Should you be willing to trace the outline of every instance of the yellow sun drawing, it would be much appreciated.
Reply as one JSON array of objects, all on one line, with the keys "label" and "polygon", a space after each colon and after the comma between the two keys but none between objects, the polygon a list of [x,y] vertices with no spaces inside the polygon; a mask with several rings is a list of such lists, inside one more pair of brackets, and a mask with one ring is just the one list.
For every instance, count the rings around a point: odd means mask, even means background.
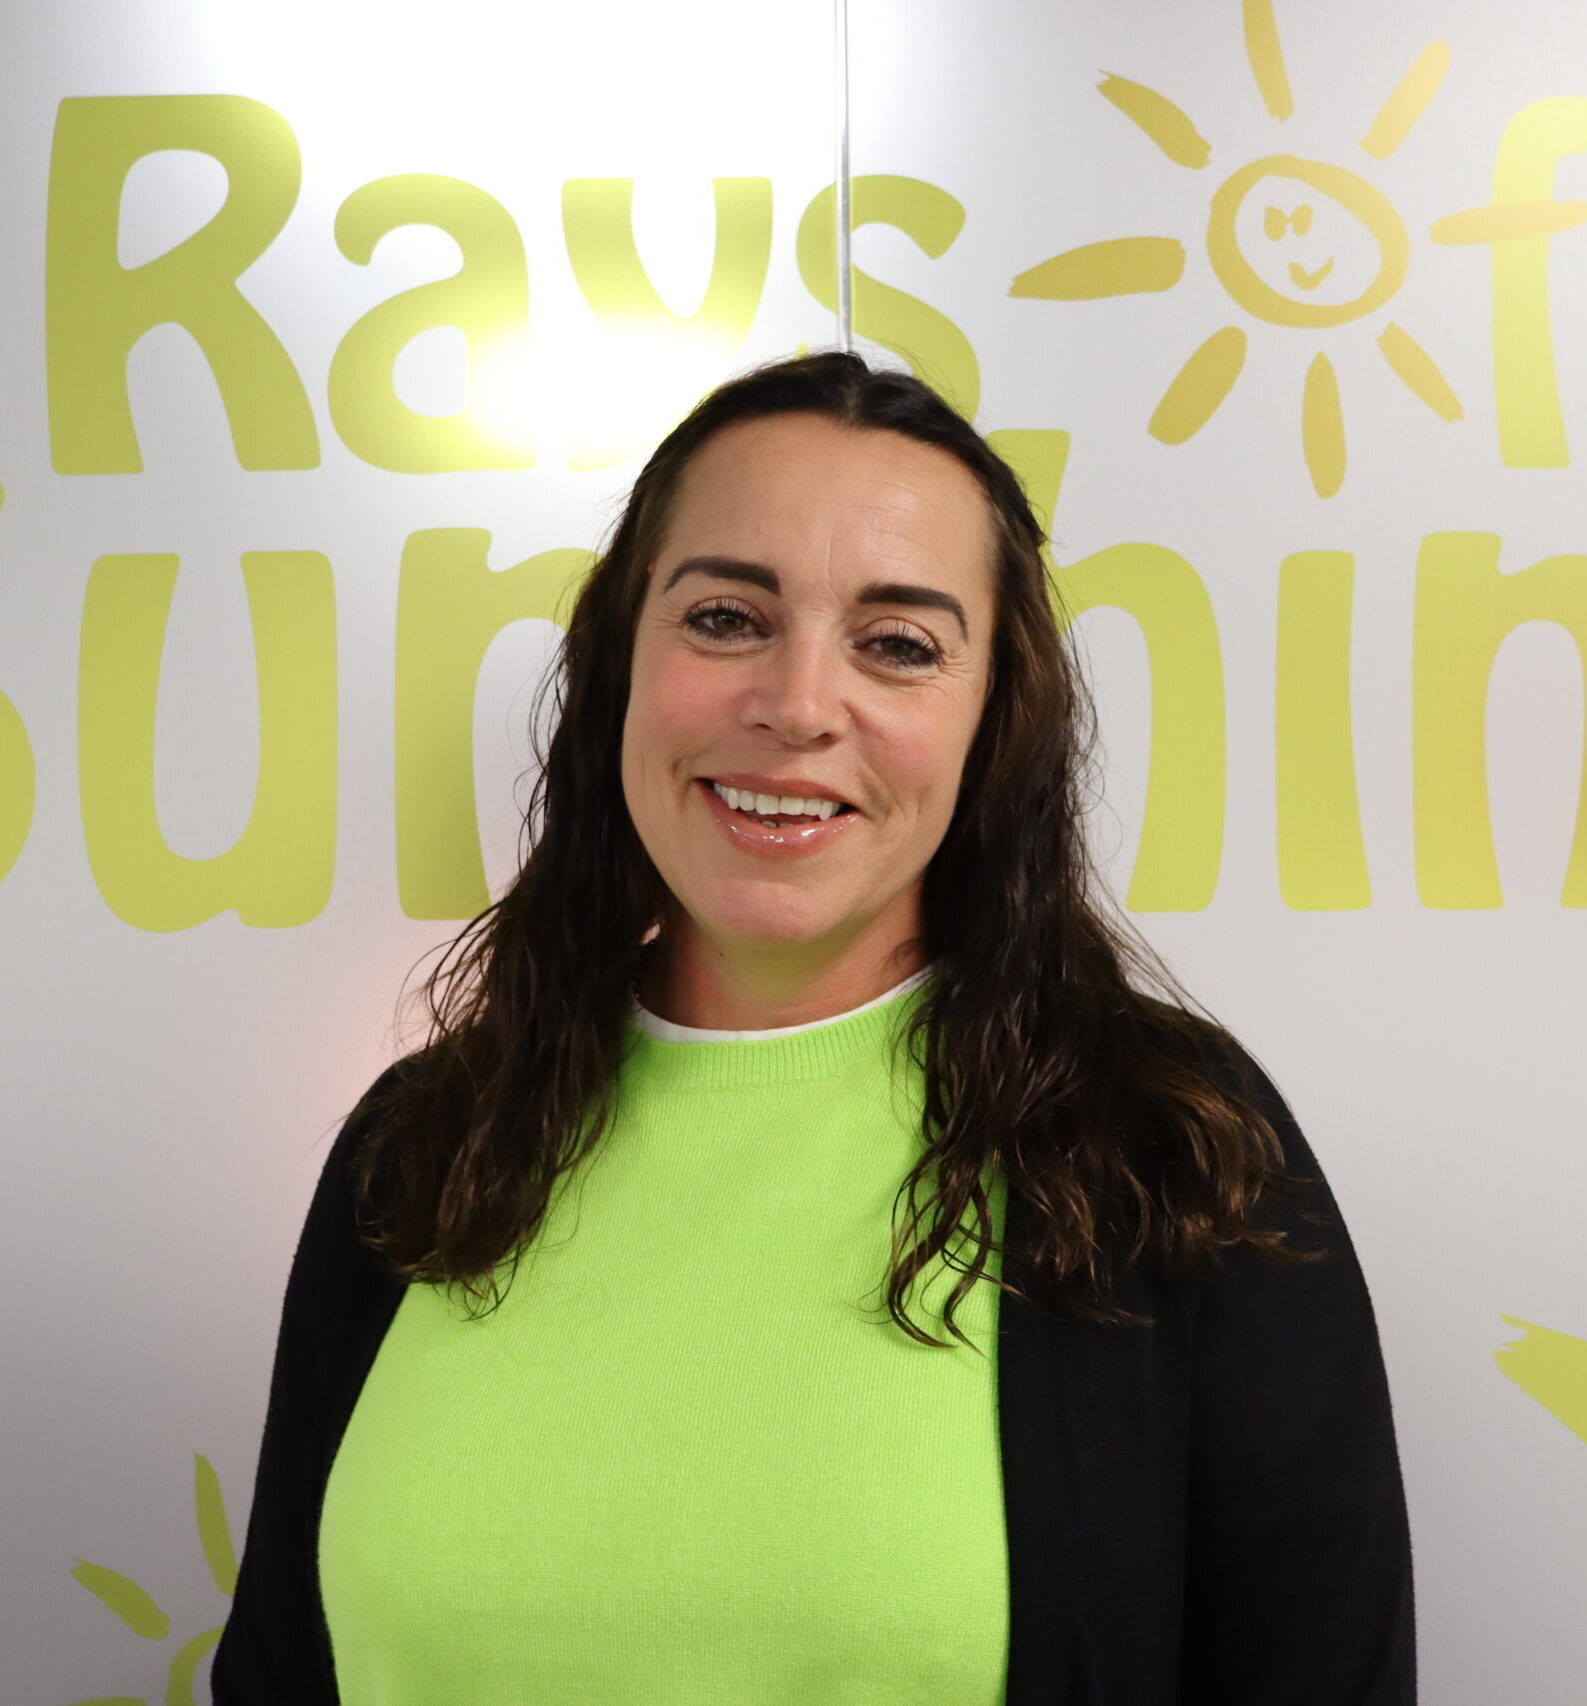
[{"label": "yellow sun drawing", "polygon": [[[1299,328],[1332,328],[1370,315],[1390,300],[1406,278],[1411,239],[1396,210],[1374,184],[1340,165],[1275,153],[1247,164],[1225,179],[1212,195],[1205,242],[1215,276],[1236,305],[1261,322]],[[1185,247],[1174,237],[1137,237],[1101,242],[1066,251],[1017,276],[1008,293],[1016,297],[1075,300],[1168,290],[1178,283],[1185,266]],[[1181,445],[1205,426],[1234,385],[1245,361],[1247,333],[1230,324],[1213,333],[1185,361],[1161,397],[1147,430],[1164,444]],[[1335,495],[1345,476],[1346,442],[1337,378],[1327,354],[1318,349],[1305,375],[1301,411],[1302,447],[1314,489],[1323,499]],[[1207,168],[1213,151],[1187,115],[1167,97],[1143,85],[1106,73],[1098,91],[1175,163],[1192,171]],[[1373,159],[1384,160],[1403,142],[1436,93],[1449,67],[1449,44],[1435,41],[1426,48],[1381,108],[1359,147]],[[1243,0],[1244,39],[1250,66],[1267,111],[1281,123],[1295,110],[1271,0]],[[1402,327],[1390,321],[1376,341],[1394,375],[1437,416],[1449,423],[1462,417],[1461,403],[1425,348]],[[1436,242],[1495,241],[1490,208],[1439,221],[1429,234]],[[1308,266],[1291,254],[1324,221],[1355,253],[1336,272],[1337,251]]]}]

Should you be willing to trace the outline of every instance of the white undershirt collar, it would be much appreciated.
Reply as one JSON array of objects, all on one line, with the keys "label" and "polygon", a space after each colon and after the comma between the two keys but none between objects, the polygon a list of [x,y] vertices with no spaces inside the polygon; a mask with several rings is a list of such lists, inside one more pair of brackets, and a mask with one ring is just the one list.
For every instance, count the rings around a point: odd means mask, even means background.
[{"label": "white undershirt collar", "polygon": [[791,1026],[754,1030],[728,1030],[686,1026],[666,1020],[650,1012],[635,999],[631,1005],[631,1016],[635,1024],[648,1035],[667,1041],[690,1042],[754,1041],[782,1037],[832,1024],[879,1006],[924,983],[931,974],[932,968],[928,966],[906,978],[889,990],[860,1006],[839,1014]]}]

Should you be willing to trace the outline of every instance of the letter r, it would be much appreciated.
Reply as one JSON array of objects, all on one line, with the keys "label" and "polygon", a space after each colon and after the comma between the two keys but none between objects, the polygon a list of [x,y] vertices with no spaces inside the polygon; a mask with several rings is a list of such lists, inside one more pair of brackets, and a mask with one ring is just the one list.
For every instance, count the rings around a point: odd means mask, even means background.
[{"label": "letter r", "polygon": [[[143,469],[126,383],[127,356],[146,331],[168,322],[183,326],[198,344],[218,384],[240,465],[251,470],[318,467],[318,434],[303,386],[283,344],[238,288],[237,279],[275,239],[295,204],[300,177],[298,144],[284,120],[264,104],[236,95],[69,97],[59,107],[51,160],[46,251],[46,351],[52,463],[59,473],[129,473]],[[122,188],[134,164],[145,155],[169,150],[199,151],[219,161],[229,178],[226,202],[208,223],[174,248],[137,268],[122,267],[117,251]]]}]

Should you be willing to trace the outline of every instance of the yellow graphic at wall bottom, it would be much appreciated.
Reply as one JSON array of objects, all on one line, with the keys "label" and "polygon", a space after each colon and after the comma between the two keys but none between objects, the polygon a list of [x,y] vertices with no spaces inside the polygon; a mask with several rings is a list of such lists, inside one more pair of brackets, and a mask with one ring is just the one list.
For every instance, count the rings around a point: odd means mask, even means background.
[{"label": "yellow graphic at wall bottom", "polygon": [[[70,1574],[116,1614],[131,1632],[149,1640],[164,1641],[170,1636],[171,1619],[140,1584],[121,1572],[79,1558]],[[234,1595],[237,1577],[235,1553],[218,1478],[207,1457],[194,1453],[194,1512],[201,1545],[215,1587],[229,1599]],[[164,1698],[165,1706],[195,1706],[194,1679],[200,1662],[219,1642],[223,1627],[215,1625],[190,1637],[171,1655]],[[142,1696],[99,1697],[75,1702],[70,1706],[147,1706]]]},{"label": "yellow graphic at wall bottom", "polygon": [[1495,1360],[1503,1373],[1557,1418],[1581,1440],[1587,1444],[1587,1341],[1510,1316],[1501,1316],[1505,1322],[1525,1330],[1525,1337],[1494,1352]]}]

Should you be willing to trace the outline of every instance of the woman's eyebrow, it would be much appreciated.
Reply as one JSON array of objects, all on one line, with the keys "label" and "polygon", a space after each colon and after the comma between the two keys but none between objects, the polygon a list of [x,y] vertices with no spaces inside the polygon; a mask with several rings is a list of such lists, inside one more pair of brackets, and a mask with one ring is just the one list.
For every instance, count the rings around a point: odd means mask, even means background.
[{"label": "woman's eyebrow", "polygon": [[862,587],[857,596],[860,603],[883,603],[945,610],[955,618],[965,641],[969,638],[967,621],[962,604],[956,597],[944,591],[912,583],[890,582],[871,582]]},{"label": "woman's eyebrow", "polygon": [[751,583],[776,595],[780,595],[780,583],[776,572],[765,566],[730,557],[707,555],[687,559],[672,571],[663,586],[663,593],[670,591],[680,578],[689,573],[701,573],[720,579]]},{"label": "woman's eyebrow", "polygon": [[[859,603],[885,603],[945,610],[955,618],[965,639],[969,638],[967,621],[961,601],[947,592],[913,583],[891,582],[871,582],[862,587],[856,597]],[[687,573],[701,573],[718,579],[749,583],[780,597],[780,581],[775,571],[763,565],[730,557],[708,555],[689,558],[677,566],[666,579],[662,591],[667,592]]]}]

